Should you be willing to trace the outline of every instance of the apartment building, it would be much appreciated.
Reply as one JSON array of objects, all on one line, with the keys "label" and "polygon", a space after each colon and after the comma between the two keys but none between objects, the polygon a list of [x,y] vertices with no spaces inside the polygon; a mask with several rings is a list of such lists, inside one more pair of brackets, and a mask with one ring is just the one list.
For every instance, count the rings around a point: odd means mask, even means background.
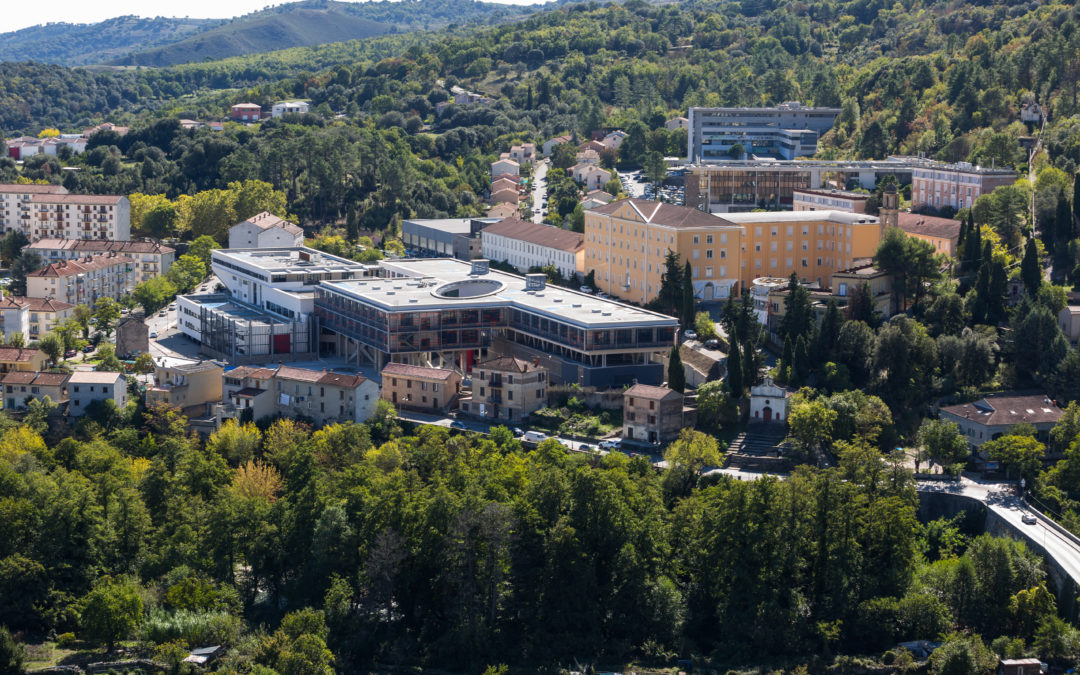
[{"label": "apartment building", "polygon": [[114,253],[132,258],[135,262],[134,266],[135,282],[137,284],[167,273],[175,261],[175,249],[149,240],[139,241],[121,241],[47,238],[29,244],[26,248],[39,254],[48,262],[77,259],[92,255]]},{"label": "apartment building", "polygon": [[819,137],[832,128],[835,119],[841,112],[840,108],[808,107],[794,100],[774,107],[751,108],[745,107],[690,107],[688,115],[688,157],[692,163],[744,158],[731,156],[732,147],[742,146],[745,156],[764,157],[790,160],[815,155]]},{"label": "apartment building", "polygon": [[62,185],[12,184],[0,184],[0,222],[5,233],[14,230],[24,230],[24,223],[28,224],[31,209],[30,200],[36,195],[52,194],[57,195],[65,195],[69,193]]},{"label": "apartment building", "polygon": [[787,277],[793,272],[803,279],[825,284],[833,272],[852,266],[855,259],[873,256],[881,234],[877,217],[831,211],[795,212],[729,213],[722,217],[687,207],[638,199],[623,199],[585,212],[583,269],[595,270],[598,289],[623,299],[645,304],[658,296],[668,250],[680,254],[680,264],[690,263],[696,298],[705,302],[721,300],[749,285],[758,277]]},{"label": "apartment building", "polygon": [[623,395],[624,408],[623,415],[623,438],[634,441],[640,441],[655,444],[662,444],[675,440],[683,428],[692,428],[697,422],[697,410],[684,406],[684,395],[665,386],[656,386],[636,384],[626,390]]},{"label": "apartment building", "polygon": [[939,209],[945,208],[960,209],[971,206],[979,196],[991,192],[998,187],[1011,185],[1016,181],[1017,175],[1015,170],[1010,168],[993,168],[983,167],[966,162],[953,163],[931,163],[927,166],[914,168],[912,172],[912,207],[927,206]]},{"label": "apartment building", "polygon": [[76,371],[70,375],[67,385],[70,404],[68,411],[69,417],[73,419],[84,416],[91,405],[97,401],[102,402],[112,400],[118,408],[123,408],[127,403],[127,379],[122,373],[98,371]]},{"label": "apartment building", "polygon": [[20,202],[17,220],[7,220],[6,229],[20,229],[31,242],[46,238],[83,239],[125,241],[130,240],[130,204],[127,197],[114,195],[79,195],[54,192],[30,193],[29,198]]},{"label": "apartment building", "polygon": [[496,357],[477,364],[474,368],[472,376],[472,398],[462,402],[462,412],[496,422],[515,423],[526,419],[529,415],[547,404],[548,370],[537,361],[528,361],[513,357]]},{"label": "apartment building", "polygon": [[0,382],[3,392],[3,409],[8,410],[24,409],[30,399],[43,399],[47,396],[53,403],[59,403],[68,400],[67,393],[67,383],[70,375],[66,373],[48,373],[29,371],[12,371],[5,374]]},{"label": "apartment building", "polygon": [[28,303],[24,302],[19,298],[10,296],[0,297],[0,331],[5,341],[9,341],[15,333],[27,338],[30,332],[29,309]]},{"label": "apartment building", "polygon": [[220,423],[229,418],[235,418],[242,422],[257,421],[275,414],[276,404],[272,382],[277,369],[257,366],[240,366],[223,372],[222,381],[222,403],[216,409],[216,416]]},{"label": "apartment building", "polygon": [[434,368],[398,363],[389,363],[382,370],[382,385],[381,396],[392,403],[396,408],[433,413],[448,411],[453,407],[461,390],[462,377],[458,372],[448,369]]},{"label": "apartment building", "polygon": [[229,230],[229,248],[275,248],[304,246],[304,234],[303,229],[296,225],[271,213],[264,211],[254,216],[233,226]]},{"label": "apartment building", "polygon": [[509,263],[521,272],[528,272],[532,268],[539,268],[553,264],[564,278],[571,279],[583,271],[584,253],[584,242],[582,234],[552,226],[525,221],[514,217],[487,226],[480,233],[483,254],[486,259]]},{"label": "apartment building", "polygon": [[867,201],[871,194],[850,191],[834,190],[794,189],[792,195],[792,211],[816,211],[827,210],[865,214]]},{"label": "apartment building", "polygon": [[222,397],[222,375],[225,369],[222,363],[210,360],[197,360],[168,357],[157,357],[154,366],[154,384],[146,389],[146,404],[167,404],[185,410],[196,408],[202,409],[207,403],[220,401]]},{"label": "apartment building", "polygon": [[43,370],[47,359],[45,353],[36,349],[9,347],[0,347],[0,373],[7,373],[13,371],[29,371],[34,372]]},{"label": "apartment building", "polygon": [[312,419],[317,426],[347,422],[364,422],[374,414],[375,404],[380,394],[379,384],[360,375],[293,367],[284,365],[278,367],[273,378],[273,393],[279,414],[292,417],[300,416]]},{"label": "apartment building", "polygon": [[135,262],[131,257],[110,253],[89,256],[75,260],[61,260],[50,264],[42,269],[27,275],[27,296],[53,298],[69,304],[93,304],[101,297],[119,298],[133,291]]}]

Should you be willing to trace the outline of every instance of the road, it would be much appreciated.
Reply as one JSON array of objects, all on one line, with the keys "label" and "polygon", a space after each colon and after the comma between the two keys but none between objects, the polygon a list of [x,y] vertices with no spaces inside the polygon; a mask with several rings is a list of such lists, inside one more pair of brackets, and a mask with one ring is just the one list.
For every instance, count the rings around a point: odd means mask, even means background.
[{"label": "road", "polygon": [[[543,204],[547,197],[547,185],[546,176],[550,161],[546,158],[539,161],[535,166],[533,178],[533,209],[532,220],[536,223],[542,223],[544,218],[543,213]],[[535,209],[540,209],[539,213]]]}]

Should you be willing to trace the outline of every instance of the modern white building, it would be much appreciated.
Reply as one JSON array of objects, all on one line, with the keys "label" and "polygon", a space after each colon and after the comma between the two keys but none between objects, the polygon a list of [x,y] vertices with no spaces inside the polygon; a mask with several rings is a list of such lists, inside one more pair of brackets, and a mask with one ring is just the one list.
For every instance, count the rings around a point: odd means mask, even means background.
[{"label": "modern white building", "polygon": [[264,211],[231,227],[229,231],[229,249],[256,248],[274,248],[299,247],[304,245],[304,236],[303,229],[296,225],[273,214]]},{"label": "modern white building", "polygon": [[63,260],[75,260],[92,255],[113,253],[129,257],[134,260],[134,280],[136,284],[167,273],[175,260],[175,249],[152,241],[119,241],[72,239],[40,239],[24,248],[38,253],[48,262]]},{"label": "modern white building", "polygon": [[361,278],[368,273],[368,267],[360,263],[303,247],[290,248],[218,249],[211,252],[211,269],[228,291],[224,294],[178,296],[178,328],[201,344],[211,356],[233,360],[261,356],[310,354],[314,348],[312,316],[314,309],[314,289],[321,281],[341,281]]},{"label": "modern white building", "polygon": [[127,380],[123,373],[96,371],[75,371],[67,381],[68,395],[70,403],[68,413],[69,417],[73,419],[81,417],[85,415],[89,406],[96,401],[102,401],[113,400],[118,408],[123,408],[127,402]]},{"label": "modern white building", "polygon": [[832,128],[835,119],[841,112],[840,108],[808,107],[798,102],[786,102],[774,107],[751,108],[745,107],[690,107],[688,121],[688,157],[691,162],[708,162],[745,158],[731,156],[731,149],[737,145],[742,146],[745,156],[792,160],[799,157],[808,157],[815,154],[819,137]]},{"label": "modern white building", "polygon": [[480,232],[483,255],[487,259],[512,264],[519,272],[528,272],[533,268],[541,268],[548,265],[554,265],[565,279],[573,279],[581,272],[584,259],[584,239],[582,234],[547,225],[525,221],[515,217],[489,225]]},{"label": "modern white building", "polygon": [[309,113],[309,104],[304,101],[283,101],[274,104],[271,109],[271,114],[273,118],[277,118],[289,113]]}]

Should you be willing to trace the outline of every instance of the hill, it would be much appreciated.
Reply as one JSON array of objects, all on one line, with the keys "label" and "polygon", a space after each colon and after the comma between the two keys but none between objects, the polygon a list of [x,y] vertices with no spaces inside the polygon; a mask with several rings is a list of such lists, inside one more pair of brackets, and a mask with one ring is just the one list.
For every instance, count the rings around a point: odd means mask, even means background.
[{"label": "hill", "polygon": [[134,50],[143,50],[164,43],[177,41],[221,24],[223,20],[155,17],[145,18],[129,15],[112,18],[95,24],[51,23],[29,27],[16,31],[0,34],[0,61],[33,61],[74,66],[105,62],[124,55]]}]

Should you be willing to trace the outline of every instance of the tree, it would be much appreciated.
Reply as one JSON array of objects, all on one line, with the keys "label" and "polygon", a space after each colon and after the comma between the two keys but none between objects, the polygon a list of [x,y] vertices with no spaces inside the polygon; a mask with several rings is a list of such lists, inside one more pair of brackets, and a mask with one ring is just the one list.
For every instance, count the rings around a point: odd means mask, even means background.
[{"label": "tree", "polygon": [[94,318],[97,329],[103,331],[109,337],[121,315],[120,306],[112,297],[100,297],[96,302],[94,306]]},{"label": "tree", "polygon": [[176,296],[178,292],[177,288],[166,276],[157,276],[137,284],[132,295],[143,308],[147,316],[151,315],[155,312],[169,304]]},{"label": "tree", "polygon": [[1033,437],[1024,435],[1007,435],[996,439],[988,441],[981,446],[981,450],[987,453],[990,458],[1001,463],[1010,475],[1017,474],[1027,479],[1030,484],[1033,480],[1043,461],[1045,454],[1045,446]]},{"label": "tree", "polygon": [[817,400],[796,399],[793,397],[788,410],[788,423],[790,435],[801,451],[808,453],[814,453],[821,450],[832,441],[833,425],[837,418],[837,412],[829,408],[824,402]]},{"label": "tree", "polygon": [[694,313],[695,305],[694,290],[692,276],[692,269],[689,260],[685,265],[682,280],[682,284],[680,310],[679,314],[681,326],[685,329],[689,329],[693,327],[695,318]]},{"label": "tree", "polygon": [[153,372],[155,368],[153,358],[148,352],[144,352],[137,355],[134,361],[133,369],[135,373],[147,374]]},{"label": "tree", "polygon": [[26,236],[21,231],[16,229],[8,232],[0,241],[0,259],[5,264],[10,265],[19,257],[24,247],[30,243]]},{"label": "tree", "polygon": [[51,363],[58,364],[64,353],[64,346],[62,340],[54,333],[49,333],[42,338],[39,342],[39,348],[48,358]]},{"label": "tree", "polygon": [[918,470],[920,460],[924,458],[948,468],[965,460],[968,454],[967,444],[960,432],[957,424],[943,420],[934,420],[928,419],[923,421],[918,432],[918,439],[919,449],[916,455],[916,470]]},{"label": "tree", "polygon": [[665,267],[661,277],[661,284],[656,299],[652,302],[659,311],[673,316],[681,314],[680,310],[683,290],[682,267],[679,262],[679,254],[669,249],[665,257]]},{"label": "tree", "polygon": [[717,432],[723,424],[733,420],[736,412],[733,399],[722,381],[712,381],[701,384],[696,390],[698,409],[698,427],[706,431]]},{"label": "tree", "polygon": [[30,251],[24,250],[14,261],[11,266],[10,275],[12,280],[8,289],[12,295],[21,296],[26,296],[26,276],[45,267],[45,262],[41,255],[34,251]]},{"label": "tree", "polygon": [[7,339],[7,346],[20,349],[26,347],[26,342],[25,335],[20,332],[13,332]]},{"label": "tree", "polygon": [[91,324],[89,319],[93,318],[93,310],[89,305],[81,304],[75,307],[72,311],[72,320],[76,323],[80,330],[84,339],[88,339]]},{"label": "tree", "polygon": [[211,251],[220,247],[218,243],[212,238],[206,235],[202,235],[196,239],[190,244],[188,254],[197,257],[204,265],[206,270],[209,270],[211,266]]},{"label": "tree", "polygon": [[124,372],[124,366],[117,357],[115,353],[115,347],[111,344],[103,344],[98,347],[96,356],[100,360],[96,370],[110,372]]},{"label": "tree", "polygon": [[181,216],[176,206],[168,202],[155,205],[149,209],[142,218],[141,223],[138,229],[155,237],[161,238],[175,236],[181,223]]},{"label": "tree", "polygon": [[24,672],[24,665],[27,659],[26,649],[14,639],[7,627],[0,625],[0,675],[16,675]]},{"label": "tree", "polygon": [[707,467],[719,467],[723,460],[723,456],[714,437],[692,429],[682,429],[679,438],[668,446],[664,453],[664,459],[672,469],[680,473],[683,477],[683,481],[681,494],[685,497],[689,495],[700,473]]},{"label": "tree", "polygon": [[1043,281],[1042,269],[1039,260],[1035,237],[1031,236],[1027,240],[1025,247],[1024,255],[1021,264],[1021,275],[1027,294],[1032,297],[1036,296]]},{"label": "tree", "polygon": [[810,335],[814,325],[814,318],[808,289],[800,283],[797,274],[793,272],[790,276],[785,301],[785,313],[782,320],[781,331],[785,338],[790,338],[793,344],[797,344],[799,338]]},{"label": "tree", "polygon": [[655,151],[650,151],[644,156],[643,166],[644,172],[647,178],[655,184],[661,183],[667,175],[667,168],[662,153]]},{"label": "tree", "polygon": [[139,624],[143,608],[143,601],[136,584],[131,581],[105,578],[83,598],[81,621],[85,633],[89,638],[106,644],[107,651],[111,652],[116,642],[131,635]]},{"label": "tree", "polygon": [[323,638],[317,635],[305,633],[290,641],[288,645],[280,654],[275,665],[277,670],[283,675],[333,675],[334,655],[326,645]]},{"label": "tree", "polygon": [[709,313],[705,311],[701,311],[696,313],[693,324],[694,329],[698,336],[698,340],[707,341],[717,337],[715,323]]},{"label": "tree", "polygon": [[672,346],[669,357],[668,370],[668,386],[673,390],[683,394],[685,388],[685,373],[679,350],[678,344]]},{"label": "tree", "polygon": [[729,340],[730,344],[729,353],[727,359],[727,376],[726,380],[729,390],[736,400],[741,399],[743,395],[745,387],[742,371],[742,358],[738,342],[734,333],[729,333]]},{"label": "tree", "polygon": [[205,265],[199,258],[190,254],[181,256],[170,268],[168,272],[168,279],[176,288],[179,293],[187,293],[191,291],[205,279],[207,273]]}]

